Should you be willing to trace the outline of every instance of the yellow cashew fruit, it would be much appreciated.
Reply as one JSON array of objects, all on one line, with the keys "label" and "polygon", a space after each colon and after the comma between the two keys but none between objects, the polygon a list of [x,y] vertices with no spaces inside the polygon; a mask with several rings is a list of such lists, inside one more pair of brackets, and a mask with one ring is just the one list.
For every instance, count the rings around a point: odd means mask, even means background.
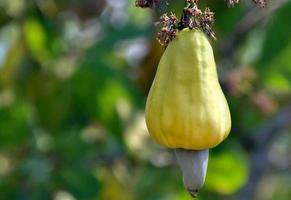
[{"label": "yellow cashew fruit", "polygon": [[201,31],[194,29],[193,30],[185,29],[178,33],[177,37],[171,42],[165,51],[159,63],[155,78],[150,90],[146,105],[146,123],[150,134],[155,140],[158,143],[169,148],[181,148],[191,150],[209,149],[217,145],[227,137],[230,131],[231,125],[231,120],[229,108],[224,95],[218,81],[217,71],[212,48],[206,35]]}]

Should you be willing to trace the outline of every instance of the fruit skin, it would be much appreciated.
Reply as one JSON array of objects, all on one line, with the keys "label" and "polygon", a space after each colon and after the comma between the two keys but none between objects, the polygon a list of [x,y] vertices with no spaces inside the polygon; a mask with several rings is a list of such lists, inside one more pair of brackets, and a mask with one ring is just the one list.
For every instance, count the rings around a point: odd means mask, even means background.
[{"label": "fruit skin", "polygon": [[146,105],[146,123],[150,134],[155,140],[158,143],[169,148],[180,148],[196,150],[212,148],[220,143],[228,136],[231,126],[231,119],[228,105],[225,98],[218,81],[216,66],[212,49],[206,35],[200,31],[195,29],[191,30],[185,29],[178,33],[177,37],[171,42],[165,51],[159,63],[155,78],[150,90]]},{"label": "fruit skin", "polygon": [[207,169],[208,163],[209,151],[208,149],[202,150],[191,150],[179,149],[175,149],[175,155],[177,159],[178,164],[182,172],[183,176],[183,183],[185,187],[189,193],[192,197],[197,197],[198,193],[198,192],[203,185],[205,180]]}]

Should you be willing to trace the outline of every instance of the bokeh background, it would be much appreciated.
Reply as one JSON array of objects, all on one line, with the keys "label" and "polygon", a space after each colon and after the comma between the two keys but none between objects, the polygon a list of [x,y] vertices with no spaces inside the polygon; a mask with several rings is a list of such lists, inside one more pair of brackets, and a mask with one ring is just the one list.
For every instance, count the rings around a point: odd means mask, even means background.
[{"label": "bokeh background", "polygon": [[[162,12],[171,10],[179,16],[183,7],[183,0],[170,0],[167,9],[163,5],[154,10],[136,8],[132,0],[0,0],[0,200],[7,200],[142,200],[187,200],[191,199],[183,188],[181,174],[171,151],[155,144],[148,135],[144,120],[144,108],[146,97],[161,55],[164,50],[155,39],[157,29],[153,24]],[[231,109],[233,125],[229,138],[211,151],[207,180],[197,200],[231,199],[244,200],[291,200],[291,108],[291,31],[290,20],[291,0],[270,1],[266,9],[258,9],[249,1],[243,1],[233,8],[228,8],[223,1],[204,1],[200,2],[202,8],[208,5],[216,14],[215,29],[217,40],[211,42],[214,49],[221,83]]]}]

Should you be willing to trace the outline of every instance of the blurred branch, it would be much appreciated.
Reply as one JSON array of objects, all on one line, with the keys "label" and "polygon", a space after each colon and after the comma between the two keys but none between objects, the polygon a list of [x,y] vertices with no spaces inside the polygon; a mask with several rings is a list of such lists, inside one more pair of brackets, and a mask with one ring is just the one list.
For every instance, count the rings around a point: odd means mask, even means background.
[{"label": "blurred branch", "polygon": [[253,29],[257,25],[265,20],[265,18],[269,16],[282,6],[288,1],[286,0],[276,0],[278,1],[273,1],[268,4],[269,6],[264,9],[259,9],[255,7],[250,8],[245,14],[242,18],[242,20],[238,22],[236,28],[235,26],[234,31],[229,34],[226,38],[222,39],[219,45],[220,47],[220,51],[223,52],[224,56],[230,58],[231,58],[233,53],[237,47],[245,37],[249,31]]},{"label": "blurred branch", "polygon": [[251,151],[250,172],[249,179],[245,186],[237,195],[235,199],[240,200],[249,200],[254,199],[257,188],[264,173],[269,165],[268,160],[268,156],[269,150],[273,142],[291,123],[291,104],[280,112],[274,117],[260,128],[256,133],[253,134],[257,136],[254,140],[254,148],[252,152]]},{"label": "blurred branch", "polygon": [[[258,130],[254,133],[249,135],[257,135],[254,139],[249,138],[245,138],[248,142],[251,147],[250,152],[251,157],[250,160],[250,170],[249,179],[243,188],[239,192],[234,199],[239,200],[249,200],[254,199],[257,188],[260,182],[262,177],[266,170],[270,165],[268,162],[268,154],[271,146],[274,140],[281,135],[283,131],[287,126],[291,124],[291,104],[286,108],[284,109],[275,116]],[[246,12],[244,16],[231,33],[224,39],[222,39],[219,45],[220,49],[224,56],[224,60],[230,60],[233,65],[234,53],[239,45],[241,44],[242,40],[246,37],[248,32],[264,21],[266,17],[267,17],[273,13],[287,2],[286,0],[278,0],[278,1],[270,3],[268,8],[264,9],[251,8],[250,10]]]}]

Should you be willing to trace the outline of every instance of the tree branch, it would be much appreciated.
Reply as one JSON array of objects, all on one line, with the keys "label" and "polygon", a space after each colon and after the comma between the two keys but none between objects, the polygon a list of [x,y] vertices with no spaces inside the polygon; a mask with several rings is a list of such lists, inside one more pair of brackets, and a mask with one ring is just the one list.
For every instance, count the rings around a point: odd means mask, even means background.
[{"label": "tree branch", "polygon": [[245,37],[249,31],[253,29],[257,25],[266,19],[267,16],[269,16],[282,6],[288,1],[286,0],[278,0],[271,3],[270,2],[269,7],[268,7],[264,9],[259,9],[255,7],[251,8],[238,23],[234,29],[234,31],[229,34],[226,38],[222,39],[219,45],[220,47],[220,51],[223,52],[224,56],[229,58],[233,57],[233,53],[237,47]]},{"label": "tree branch", "polygon": [[250,172],[249,179],[246,184],[237,195],[235,199],[240,200],[249,200],[254,199],[257,188],[264,173],[269,166],[268,157],[269,150],[276,138],[280,136],[283,131],[291,124],[291,105],[280,112],[272,119],[261,127],[257,133],[253,134],[257,136],[254,138],[255,147],[251,155],[250,168]]}]

